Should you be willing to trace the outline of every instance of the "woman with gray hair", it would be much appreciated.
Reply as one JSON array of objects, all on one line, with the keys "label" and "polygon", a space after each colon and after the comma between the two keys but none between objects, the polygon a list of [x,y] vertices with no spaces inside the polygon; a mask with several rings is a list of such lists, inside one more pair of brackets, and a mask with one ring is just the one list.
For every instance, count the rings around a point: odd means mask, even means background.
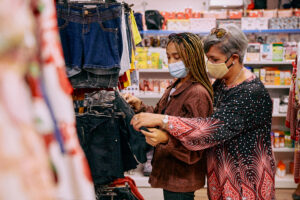
[{"label": "woman with gray hair", "polygon": [[252,73],[243,67],[243,59],[248,42],[243,32],[235,26],[230,25],[225,28],[221,28],[213,29],[209,35],[204,39],[204,49],[208,59],[207,68],[209,75],[217,80],[213,83],[214,95],[214,112],[212,116],[208,118],[183,118],[172,116],[144,113],[137,114],[132,120],[133,125],[138,131],[142,126],[151,127],[160,127],[160,129],[151,129],[151,132],[142,131],[151,145],[155,145],[161,143],[168,145],[169,138],[177,138],[187,149],[195,151],[207,149],[207,172],[208,194],[210,199],[232,199],[263,200],[275,199],[274,192],[275,163],[272,151],[270,133],[271,129],[272,107],[272,102],[269,94],[259,79]]}]

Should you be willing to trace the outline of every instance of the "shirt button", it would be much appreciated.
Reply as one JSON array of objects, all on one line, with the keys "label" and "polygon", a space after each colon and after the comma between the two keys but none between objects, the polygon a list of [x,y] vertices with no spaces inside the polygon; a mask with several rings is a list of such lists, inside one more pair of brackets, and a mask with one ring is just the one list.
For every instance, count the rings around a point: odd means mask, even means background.
[{"label": "shirt button", "polygon": [[117,138],[116,140],[115,138],[115,142],[118,142]]}]

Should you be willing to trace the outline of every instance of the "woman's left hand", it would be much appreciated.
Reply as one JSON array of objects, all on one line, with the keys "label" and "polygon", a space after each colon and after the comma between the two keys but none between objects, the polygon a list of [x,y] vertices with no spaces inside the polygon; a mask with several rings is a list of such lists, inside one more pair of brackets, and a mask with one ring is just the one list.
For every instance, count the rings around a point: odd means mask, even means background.
[{"label": "woman's left hand", "polygon": [[155,147],[158,144],[163,143],[167,143],[169,139],[169,137],[168,133],[159,129],[154,128],[151,128],[147,129],[151,132],[149,132],[142,130],[140,131],[145,135],[146,139],[146,142],[150,145]]},{"label": "woman's left hand", "polygon": [[144,126],[145,127],[151,127],[149,128],[158,127],[156,126],[162,127],[163,123],[163,121],[164,115],[149,113],[142,113],[134,115],[131,121],[131,125],[133,125],[134,129],[138,131],[140,131],[140,128]]}]

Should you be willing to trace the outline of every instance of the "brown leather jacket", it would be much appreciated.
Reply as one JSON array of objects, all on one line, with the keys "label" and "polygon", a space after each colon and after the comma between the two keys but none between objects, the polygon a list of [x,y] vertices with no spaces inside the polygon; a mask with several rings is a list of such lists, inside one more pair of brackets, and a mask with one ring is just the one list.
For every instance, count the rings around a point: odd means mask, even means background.
[{"label": "brown leather jacket", "polygon": [[[168,144],[160,144],[156,146],[152,163],[153,167],[149,182],[153,188],[162,188],[169,191],[178,192],[192,192],[203,187],[205,183],[206,165],[206,159],[203,151],[192,151],[188,150],[177,140],[173,137],[171,135]],[[162,113],[173,116],[187,117],[188,118],[201,117],[205,118],[212,114],[213,106],[211,98],[207,90],[199,83],[189,80],[184,83],[170,96],[169,102],[168,99],[171,89],[177,84],[179,79],[168,88],[158,103],[155,108],[142,104],[142,109],[140,111],[157,113],[162,114]]]}]

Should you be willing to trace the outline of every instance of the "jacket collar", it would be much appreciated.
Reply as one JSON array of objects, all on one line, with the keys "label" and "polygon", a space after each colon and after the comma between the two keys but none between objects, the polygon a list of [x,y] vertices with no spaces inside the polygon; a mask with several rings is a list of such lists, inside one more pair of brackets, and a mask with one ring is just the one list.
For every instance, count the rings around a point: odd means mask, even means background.
[{"label": "jacket collar", "polygon": [[[180,94],[194,83],[193,82],[191,79],[189,79],[183,83],[180,87],[175,90],[175,92],[174,92],[169,96],[176,96]],[[171,88],[175,87],[180,81],[180,79],[178,79],[169,87]]]}]

